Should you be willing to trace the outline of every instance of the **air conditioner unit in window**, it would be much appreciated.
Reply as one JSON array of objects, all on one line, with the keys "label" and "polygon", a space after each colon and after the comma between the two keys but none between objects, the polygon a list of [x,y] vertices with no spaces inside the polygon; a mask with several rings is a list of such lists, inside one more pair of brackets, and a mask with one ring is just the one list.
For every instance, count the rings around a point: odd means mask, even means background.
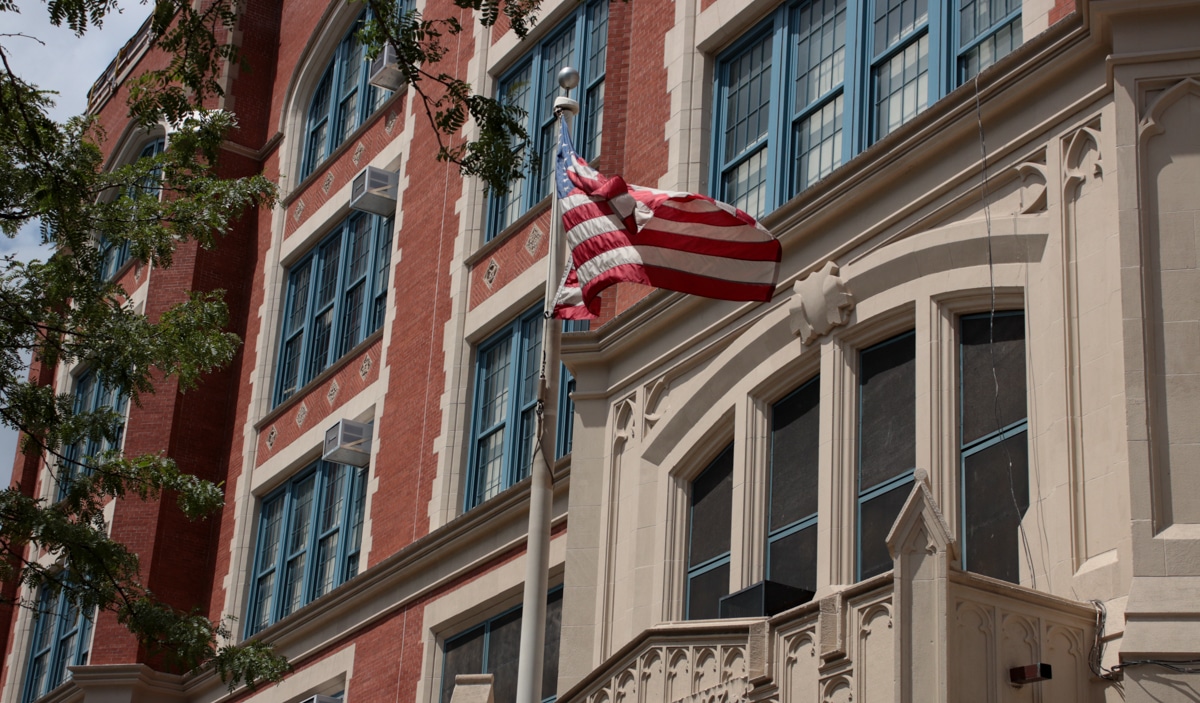
[{"label": "air conditioner unit in window", "polygon": [[342,699],[324,695],[316,695],[303,699],[298,703],[345,703]]},{"label": "air conditioner unit in window", "polygon": [[371,166],[367,166],[353,178],[351,191],[350,208],[390,217],[395,214],[398,186],[398,173]]},{"label": "air conditioner unit in window", "polygon": [[771,616],[812,600],[814,592],[771,581],[765,580],[719,599],[719,618],[759,617]]},{"label": "air conditioner unit in window", "polygon": [[391,44],[387,42],[371,63],[370,67],[369,82],[372,86],[391,91],[399,91],[405,84],[403,73],[399,70],[396,51]]},{"label": "air conditioner unit in window", "polygon": [[367,466],[370,461],[372,424],[342,419],[327,430],[323,447],[322,458],[327,461],[361,467]]}]

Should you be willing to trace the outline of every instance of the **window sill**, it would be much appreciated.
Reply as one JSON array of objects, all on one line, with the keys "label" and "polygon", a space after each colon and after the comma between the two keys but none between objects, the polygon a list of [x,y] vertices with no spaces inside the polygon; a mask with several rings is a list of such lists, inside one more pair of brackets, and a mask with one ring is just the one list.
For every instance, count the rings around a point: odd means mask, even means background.
[{"label": "window sill", "polygon": [[502,230],[494,237],[483,244],[473,253],[464,259],[464,265],[472,267],[494,252],[543,214],[550,207],[552,195],[548,195],[510,225]]},{"label": "window sill", "polygon": [[299,403],[321,384],[345,368],[354,358],[358,356],[369,347],[382,338],[383,332],[382,327],[371,334],[298,390],[286,400],[271,409],[264,417],[254,424],[254,429],[259,432]]},{"label": "window sill", "polygon": [[[386,101],[365,121],[340,144],[306,177],[299,182],[297,186],[279,199],[279,205],[286,209],[314,184],[320,180],[330,168],[334,166],[341,157],[354,146],[362,136],[376,125],[393,104],[407,94],[408,90],[407,85],[396,92]],[[364,163],[363,168],[368,164]]]}]

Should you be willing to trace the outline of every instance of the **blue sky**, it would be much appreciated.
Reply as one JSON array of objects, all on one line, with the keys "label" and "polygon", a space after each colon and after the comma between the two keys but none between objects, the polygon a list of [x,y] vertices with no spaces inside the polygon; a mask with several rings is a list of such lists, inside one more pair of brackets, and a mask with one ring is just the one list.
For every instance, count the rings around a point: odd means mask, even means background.
[{"label": "blue sky", "polygon": [[[68,29],[51,27],[45,3],[25,0],[21,5],[23,13],[0,12],[0,33],[7,35],[0,38],[13,71],[23,79],[44,89],[57,92],[56,105],[50,115],[59,121],[85,111],[87,91],[126,41],[140,26],[149,13],[149,8],[136,2],[123,4],[123,12],[110,15],[99,30],[92,28],[80,39]],[[25,226],[14,240],[0,235],[0,255],[14,254],[25,260],[45,257],[36,225]],[[16,441],[15,431],[0,427],[0,487],[9,485]]]}]

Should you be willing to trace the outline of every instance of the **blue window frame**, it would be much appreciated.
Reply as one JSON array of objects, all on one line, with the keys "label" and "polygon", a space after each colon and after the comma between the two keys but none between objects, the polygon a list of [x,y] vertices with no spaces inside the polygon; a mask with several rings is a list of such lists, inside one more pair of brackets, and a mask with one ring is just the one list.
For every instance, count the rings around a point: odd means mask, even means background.
[{"label": "blue window frame", "polygon": [[107,451],[121,449],[128,399],[126,394],[104,382],[97,373],[89,370],[79,375],[75,381],[73,412],[79,414],[111,411],[119,417],[110,428],[107,436],[85,437],[64,448],[62,458],[57,470],[57,499],[61,500],[75,478],[90,474],[91,468],[86,461],[93,457],[98,457]]},{"label": "blue window frame", "polygon": [[[101,263],[100,277],[104,280],[112,279],[130,259],[130,244],[128,240],[113,242],[101,237],[99,244]],[[155,168],[137,185],[130,188],[126,193],[127,197],[147,196],[158,199],[161,189],[161,168]],[[152,158],[163,153],[165,149],[165,139],[159,138],[146,144],[141,151],[138,158]]]},{"label": "blue window frame", "polygon": [[719,599],[729,593],[732,519],[733,447],[732,443],[691,482],[689,502],[688,564],[685,618],[689,620],[714,619],[719,616]]},{"label": "blue window frame", "polygon": [[274,404],[280,404],[382,326],[385,315],[392,232],[392,219],[356,212],[332,231],[304,258],[289,269]]},{"label": "blue window frame", "polygon": [[757,216],[765,215],[916,115],[935,100],[1021,44],[1020,0],[1002,0],[997,4],[982,0],[869,0],[861,4],[838,0],[806,0],[786,4],[719,57],[714,92],[713,188],[717,197]]},{"label": "blue window frame", "polygon": [[364,516],[367,469],[317,461],[262,500],[245,636],[251,636],[358,574]]},{"label": "blue window frame", "polygon": [[39,593],[29,657],[22,701],[29,703],[44,695],[71,677],[68,666],[85,665],[88,660],[91,636],[92,619],[72,604],[62,590],[55,591],[44,586]]},{"label": "blue window frame", "polygon": [[[476,361],[473,410],[464,509],[469,510],[488,500],[529,475],[536,428],[536,405],[541,366],[541,349],[543,317],[541,308],[533,308],[479,346]],[[556,455],[560,457],[570,452],[573,405],[568,394],[575,386],[565,366],[560,366]],[[564,323],[563,331],[575,331],[581,328],[578,322]]]},{"label": "blue window frame", "polygon": [[[314,92],[307,115],[304,151],[300,179],[306,178],[341,144],[391,97],[391,92],[369,84],[370,61],[366,58],[365,47],[358,39],[358,34],[370,14],[364,11],[341,41]],[[411,2],[401,2],[401,13],[411,9]]]},{"label": "blue window frame", "polygon": [[818,377],[805,383],[773,406],[771,421],[767,551],[767,579],[812,592],[817,591],[817,531],[818,517],[820,382]]},{"label": "blue window frame", "polygon": [[498,98],[507,104],[519,106],[526,113],[525,126],[530,140],[520,148],[521,157],[530,154],[530,169],[523,179],[514,180],[506,194],[492,194],[486,235],[491,239],[550,193],[550,189],[557,124],[553,114],[553,104],[560,91],[557,80],[558,71],[569,64],[580,70],[581,80],[576,96],[582,107],[574,126],[581,156],[591,160],[601,152],[608,14],[608,2],[600,0],[586,4],[528,51],[522,59],[502,76],[498,83]]},{"label": "blue window frame", "polygon": [[[573,444],[573,429],[574,403],[571,395],[575,389],[575,379],[564,364],[560,369],[559,381],[560,379],[558,414],[558,430],[556,434],[556,457],[560,458],[571,453]],[[563,333],[585,331],[589,330],[589,322],[585,320],[564,320],[562,324]]]},{"label": "blue window frame", "polygon": [[[457,675],[489,673],[493,674],[494,701],[515,701],[516,693],[522,607],[518,606],[454,636],[446,638],[443,649],[442,684],[440,702],[447,703],[451,700]],[[556,699],[560,642],[562,603],[562,587],[550,590],[547,599],[547,605],[542,684],[542,702],[547,703]]]},{"label": "blue window frame", "polygon": [[1029,506],[1028,433],[1024,312],[1008,311],[964,317],[960,319],[960,488],[961,512],[960,541],[964,569],[1015,583],[1020,583],[1020,523]]},{"label": "blue window frame", "polygon": [[886,545],[886,537],[907,497],[914,478],[916,426],[915,419],[915,334],[908,332],[861,351],[859,357],[859,394],[857,509],[858,579],[865,579],[892,569],[892,561]]}]

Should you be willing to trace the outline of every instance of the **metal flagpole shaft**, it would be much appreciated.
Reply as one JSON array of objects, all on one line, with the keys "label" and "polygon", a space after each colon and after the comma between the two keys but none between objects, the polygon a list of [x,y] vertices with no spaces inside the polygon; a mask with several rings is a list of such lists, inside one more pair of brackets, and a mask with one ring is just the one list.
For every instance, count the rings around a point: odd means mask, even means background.
[{"label": "metal flagpole shaft", "polygon": [[[549,241],[542,338],[542,368],[537,401],[538,415],[531,467],[530,505],[527,533],[526,564],[516,697],[517,703],[538,703],[542,700],[541,691],[544,667],[545,631],[552,501],[552,477],[550,467],[555,452],[556,404],[548,402],[551,393],[557,390],[561,322],[551,317],[557,288],[562,277],[564,260],[559,246],[563,236],[560,202],[556,192],[552,199],[551,234]],[[558,74],[559,84],[568,92],[578,84],[578,71],[567,66]],[[563,111],[573,114],[579,110],[576,102],[560,97],[556,102],[556,112]]]}]

